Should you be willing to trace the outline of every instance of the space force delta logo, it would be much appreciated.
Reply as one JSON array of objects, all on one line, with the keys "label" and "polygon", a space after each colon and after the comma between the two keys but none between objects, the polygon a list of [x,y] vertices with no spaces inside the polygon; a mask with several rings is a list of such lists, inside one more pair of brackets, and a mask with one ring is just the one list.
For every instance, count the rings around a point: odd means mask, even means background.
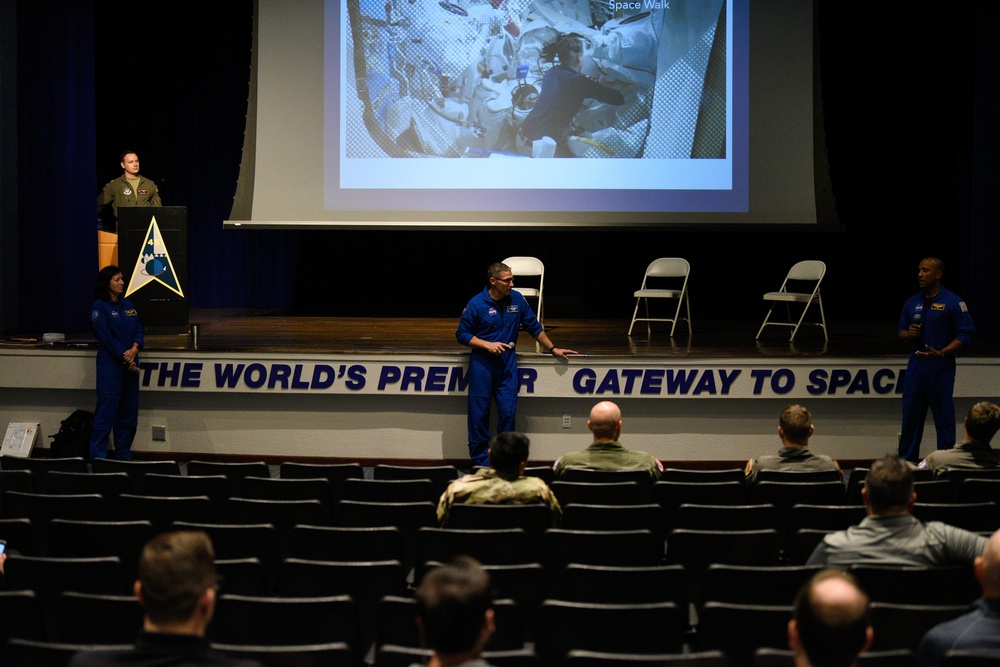
[{"label": "space force delta logo", "polygon": [[131,276],[126,293],[128,297],[151,282],[158,282],[182,297],[184,295],[171,262],[169,254],[154,216],[152,216],[146,235],[143,250],[137,258]]}]

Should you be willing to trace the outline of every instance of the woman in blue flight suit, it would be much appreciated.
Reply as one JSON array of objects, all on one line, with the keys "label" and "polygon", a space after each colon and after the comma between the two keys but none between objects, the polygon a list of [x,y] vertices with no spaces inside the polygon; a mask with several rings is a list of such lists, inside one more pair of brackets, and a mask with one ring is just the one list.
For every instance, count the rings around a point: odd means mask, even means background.
[{"label": "woman in blue flight suit", "polygon": [[107,458],[109,434],[114,433],[113,459],[131,460],[131,448],[137,426],[139,382],[138,353],[143,345],[143,326],[132,303],[124,298],[124,280],[121,270],[115,265],[102,268],[96,278],[91,316],[92,330],[99,343],[96,362],[97,374],[97,401],[90,448],[90,459]]}]

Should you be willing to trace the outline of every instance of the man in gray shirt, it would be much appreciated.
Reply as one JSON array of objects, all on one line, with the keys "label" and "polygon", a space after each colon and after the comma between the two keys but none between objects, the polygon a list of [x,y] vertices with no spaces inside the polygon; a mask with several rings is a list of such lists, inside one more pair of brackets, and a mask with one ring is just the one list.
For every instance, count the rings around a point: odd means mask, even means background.
[{"label": "man in gray shirt", "polygon": [[927,456],[918,467],[939,471],[945,469],[994,469],[1000,467],[1000,451],[991,447],[990,442],[1000,427],[1000,407],[990,402],[982,401],[971,407],[964,420],[964,441],[956,444],[954,448],[936,451]]},{"label": "man in gray shirt", "polygon": [[897,455],[889,455],[873,463],[867,477],[861,494],[869,515],[858,525],[827,535],[814,551],[806,564],[845,569],[852,565],[869,565],[911,567],[930,567],[952,565],[969,565],[982,553],[988,538],[939,522],[921,522],[910,514],[917,495],[913,490],[913,474],[905,461]]},{"label": "man in gray shirt", "polygon": [[762,470],[814,471],[823,470],[834,470],[842,476],[842,472],[837,462],[828,456],[817,454],[809,450],[809,441],[814,432],[811,413],[805,406],[795,404],[785,407],[779,416],[778,436],[782,443],[782,449],[775,455],[765,455],[748,461],[745,470],[748,483],[756,483],[758,474]]}]

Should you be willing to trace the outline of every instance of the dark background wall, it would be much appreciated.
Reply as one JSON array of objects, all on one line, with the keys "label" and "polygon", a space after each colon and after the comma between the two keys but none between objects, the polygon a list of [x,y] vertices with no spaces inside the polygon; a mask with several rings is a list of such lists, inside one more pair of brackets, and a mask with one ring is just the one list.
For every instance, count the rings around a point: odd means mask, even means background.
[{"label": "dark background wall", "polygon": [[[948,265],[946,283],[969,301],[983,336],[995,338],[1000,326],[996,302],[1000,281],[992,260],[997,247],[998,49],[995,34],[1000,8],[986,0],[935,7],[930,15],[875,3],[817,2],[820,122],[841,228],[783,228],[546,232],[223,231],[238,177],[246,110],[253,8],[249,0],[210,3],[185,1],[138,6],[114,0],[16,2],[18,132],[16,136],[18,323],[24,331],[85,331],[96,252],[94,196],[99,186],[119,174],[119,153],[126,148],[139,152],[143,174],[159,182],[166,203],[189,206],[190,303],[194,307],[281,307],[300,314],[359,316],[457,316],[467,298],[479,289],[486,264],[509,255],[531,254],[545,261],[547,317],[629,318],[644,266],[658,256],[684,256],[692,262],[692,305],[695,324],[726,320],[756,320],[762,316],[761,293],[777,287],[791,263],[802,258],[822,259],[829,265],[824,291],[828,320],[884,322],[891,329],[904,298],[915,291],[916,265],[924,255],[940,255]],[[1,140],[0,159],[9,159],[10,138]]]}]

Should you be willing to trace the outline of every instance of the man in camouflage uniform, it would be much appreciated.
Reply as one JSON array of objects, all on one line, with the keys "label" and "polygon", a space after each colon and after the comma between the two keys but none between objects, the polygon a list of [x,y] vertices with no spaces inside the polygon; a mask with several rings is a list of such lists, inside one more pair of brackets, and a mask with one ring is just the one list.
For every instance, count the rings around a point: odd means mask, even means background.
[{"label": "man in camouflage uniform", "polygon": [[475,474],[466,475],[450,484],[441,497],[437,511],[438,520],[441,526],[446,526],[451,506],[456,503],[481,504],[530,504],[543,503],[549,505],[555,525],[561,515],[561,509],[554,494],[544,481],[536,477],[527,477],[523,475],[529,452],[529,438],[513,431],[497,434],[491,441],[489,449],[490,468],[479,469]]},{"label": "man in camouflage uniform", "polygon": [[814,432],[810,411],[801,405],[789,405],[780,413],[779,420],[778,434],[783,446],[777,455],[766,455],[748,461],[745,471],[748,483],[755,483],[760,470],[810,471],[815,470],[836,470],[842,477],[842,472],[837,462],[827,456],[817,454],[808,449],[809,439]]},{"label": "man in camouflage uniform", "polygon": [[556,477],[561,477],[565,470],[571,468],[580,468],[602,470],[647,470],[654,481],[659,478],[663,470],[662,463],[648,453],[628,449],[618,442],[622,427],[622,418],[620,409],[614,402],[603,401],[593,407],[587,424],[594,437],[594,442],[585,450],[566,454],[556,461],[554,468]]}]

